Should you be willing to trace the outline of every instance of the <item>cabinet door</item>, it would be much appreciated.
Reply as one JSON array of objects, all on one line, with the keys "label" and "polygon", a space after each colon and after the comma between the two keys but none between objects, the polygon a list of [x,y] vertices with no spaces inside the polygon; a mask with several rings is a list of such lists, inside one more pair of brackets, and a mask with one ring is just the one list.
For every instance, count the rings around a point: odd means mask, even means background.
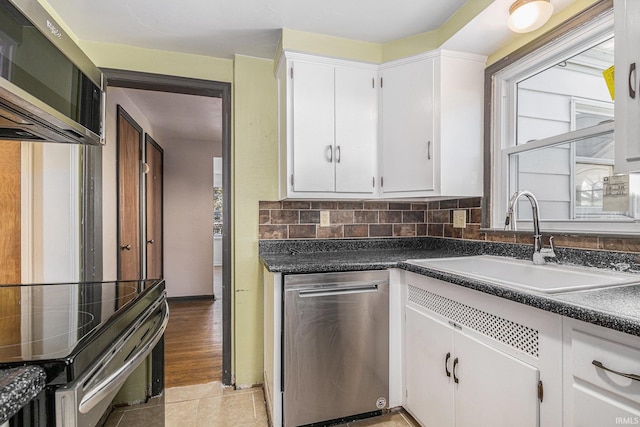
[{"label": "cabinet door", "polygon": [[352,193],[372,193],[374,189],[375,166],[376,156],[376,125],[377,121],[376,106],[376,91],[374,87],[375,73],[369,70],[338,67],[335,71],[335,157],[336,191]]},{"label": "cabinet door", "polygon": [[434,189],[434,126],[433,107],[434,85],[434,59],[426,59],[385,69],[382,74],[382,173],[383,184],[381,188],[383,193],[427,191]]},{"label": "cabinet door", "polygon": [[334,192],[334,180],[334,66],[294,61],[293,65],[292,98],[292,119],[293,180],[293,191],[308,192]]},{"label": "cabinet door", "polygon": [[539,402],[537,392],[539,373],[538,369],[461,333],[455,333],[455,356],[459,361],[453,372],[458,380],[455,386],[456,391],[455,410],[456,427],[535,427],[539,425]]},{"label": "cabinet door", "polygon": [[453,378],[446,373],[451,371],[453,363],[453,329],[434,320],[407,305],[406,310],[405,339],[405,374],[406,396],[405,408],[423,425],[443,427],[454,426],[454,413]]},{"label": "cabinet door", "polygon": [[640,3],[636,0],[616,0],[614,5],[615,11],[614,21],[616,38],[615,43],[615,111],[616,156],[615,173],[635,171],[640,171],[640,51],[637,42],[640,38]]}]

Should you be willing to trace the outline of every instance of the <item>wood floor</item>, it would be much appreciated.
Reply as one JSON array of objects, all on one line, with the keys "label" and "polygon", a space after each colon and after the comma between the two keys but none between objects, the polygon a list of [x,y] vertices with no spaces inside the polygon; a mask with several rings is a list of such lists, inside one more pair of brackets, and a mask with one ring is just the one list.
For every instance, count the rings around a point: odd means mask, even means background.
[{"label": "wood floor", "polygon": [[220,298],[216,301],[181,301],[169,303],[170,317],[165,333],[165,388],[208,383],[215,381],[222,381],[222,302]]}]

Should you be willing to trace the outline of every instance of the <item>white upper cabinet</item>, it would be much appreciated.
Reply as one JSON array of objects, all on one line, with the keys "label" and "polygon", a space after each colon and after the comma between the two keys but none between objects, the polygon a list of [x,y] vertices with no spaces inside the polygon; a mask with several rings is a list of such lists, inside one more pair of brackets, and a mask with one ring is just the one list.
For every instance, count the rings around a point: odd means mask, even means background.
[{"label": "white upper cabinet", "polygon": [[365,69],[344,67],[335,67],[335,174],[336,178],[335,191],[343,193],[373,194],[375,188],[376,165],[377,119],[377,91],[375,85],[377,72]]},{"label": "white upper cabinet", "polygon": [[424,193],[434,190],[434,102],[434,58],[416,59],[409,62],[387,65],[381,72],[382,87],[381,92],[381,134],[382,138],[381,151],[381,191],[383,195],[410,192]]},{"label": "white upper cabinet", "polygon": [[293,191],[322,192],[330,192],[334,190],[335,181],[334,168],[335,153],[334,142],[334,67],[326,65],[301,62],[295,64],[292,88],[292,137],[295,143],[292,148],[293,160]]},{"label": "white upper cabinet", "polygon": [[640,3],[636,0],[615,0],[614,5],[615,47],[615,172],[620,173],[640,171],[640,48],[637,42],[640,38]]},{"label": "white upper cabinet", "polygon": [[376,155],[377,92],[374,86],[377,75],[376,66],[299,54],[285,53],[278,71],[280,124],[280,198],[354,198],[362,197],[371,198],[375,191]]},{"label": "white upper cabinet", "polygon": [[382,136],[381,177],[382,182],[381,193],[383,197],[482,196],[483,116],[483,85],[486,57],[449,51],[435,51],[426,54],[385,64],[381,68],[382,83],[381,96],[381,132]]},{"label": "white upper cabinet", "polygon": [[380,65],[341,60],[284,51],[280,59],[277,72],[279,91],[279,166],[280,198],[302,199],[344,198],[357,199],[447,196],[480,196],[482,192],[482,130],[483,88],[485,57],[446,51],[437,51]]}]

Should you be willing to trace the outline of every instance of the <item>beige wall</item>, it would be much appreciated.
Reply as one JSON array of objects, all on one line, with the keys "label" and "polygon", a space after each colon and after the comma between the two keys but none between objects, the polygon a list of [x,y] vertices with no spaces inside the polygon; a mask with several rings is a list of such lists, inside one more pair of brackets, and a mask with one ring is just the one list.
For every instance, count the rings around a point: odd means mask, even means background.
[{"label": "beige wall", "polygon": [[213,295],[213,157],[222,155],[221,142],[178,140],[157,140],[164,150],[164,270],[168,297]]}]

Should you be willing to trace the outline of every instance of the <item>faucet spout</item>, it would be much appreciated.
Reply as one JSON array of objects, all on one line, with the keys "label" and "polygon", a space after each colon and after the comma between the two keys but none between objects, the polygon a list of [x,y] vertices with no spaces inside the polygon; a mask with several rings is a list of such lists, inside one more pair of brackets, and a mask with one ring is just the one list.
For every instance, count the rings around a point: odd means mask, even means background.
[{"label": "faucet spout", "polygon": [[517,207],[517,201],[523,196],[528,199],[532,207],[533,229],[534,247],[533,260],[534,264],[545,264],[545,257],[555,257],[553,241],[553,237],[550,238],[551,249],[543,249],[542,236],[539,225],[539,205],[535,196],[529,190],[522,190],[513,194],[509,202],[509,205],[505,222],[505,229],[516,231],[517,229],[515,211]]}]

